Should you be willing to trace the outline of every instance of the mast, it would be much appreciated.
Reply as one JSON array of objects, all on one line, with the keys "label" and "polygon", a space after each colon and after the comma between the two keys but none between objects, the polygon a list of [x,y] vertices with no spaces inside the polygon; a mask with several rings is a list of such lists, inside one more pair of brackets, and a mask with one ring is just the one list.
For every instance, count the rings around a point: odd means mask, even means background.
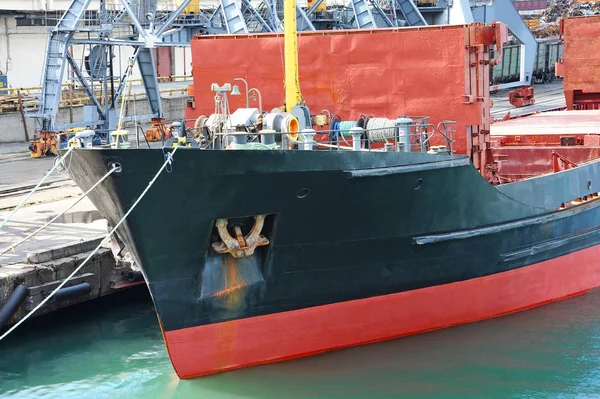
[{"label": "mast", "polygon": [[300,92],[298,73],[297,29],[296,24],[296,0],[284,0],[284,34],[285,56],[285,95],[286,112],[291,112],[292,108],[302,102],[302,96]]}]

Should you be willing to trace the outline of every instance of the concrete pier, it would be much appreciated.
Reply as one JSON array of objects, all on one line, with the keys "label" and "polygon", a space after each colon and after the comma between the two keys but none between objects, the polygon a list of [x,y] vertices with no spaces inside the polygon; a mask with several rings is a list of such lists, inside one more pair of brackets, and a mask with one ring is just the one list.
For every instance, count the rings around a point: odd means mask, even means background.
[{"label": "concrete pier", "polygon": [[[14,324],[37,305],[75,270],[97,246],[108,231],[106,222],[88,200],[84,199],[66,214],[44,230],[13,250],[0,256],[0,310],[19,284],[28,288],[28,295],[8,324]],[[56,157],[30,158],[23,121],[19,113],[1,113],[0,118],[2,128],[0,132],[0,220],[4,220],[53,166]],[[79,287],[75,296],[65,294],[58,300],[51,300],[35,313],[34,317],[62,308],[110,294],[144,282],[141,275],[127,258],[122,258],[117,243],[106,239],[102,247],[65,287]],[[55,172],[36,192],[23,207],[0,232],[0,251],[21,240],[73,204],[83,194],[80,188],[71,181],[68,175]],[[169,121],[183,119],[188,98],[186,89],[189,82],[173,82],[161,85],[165,118]],[[60,123],[82,120],[82,107],[60,108],[56,119]],[[129,114],[143,115],[149,113],[148,101],[143,98],[129,102]],[[35,128],[33,119],[27,119],[27,131],[32,132]],[[130,142],[135,143],[136,128],[131,127]],[[149,121],[139,123],[145,129],[149,127]],[[133,87],[133,92],[139,92],[142,87]],[[153,147],[163,145],[157,142],[149,144]],[[140,136],[140,142],[145,145],[144,139]]]},{"label": "concrete pier", "polygon": [[[83,200],[44,230],[13,250],[0,256],[0,309],[6,302],[17,285],[27,286],[29,294],[9,323],[15,323],[37,305],[65,279],[96,247],[108,231],[106,222],[87,198]],[[0,232],[0,251],[19,241],[65,210],[82,195],[82,191],[64,174],[56,173],[49,182],[38,190]],[[81,290],[78,295],[56,301],[51,300],[33,316],[39,316],[58,309],[94,299],[144,282],[131,280],[132,264],[112,255],[111,243],[107,238],[102,247],[65,287],[84,285],[88,290]],[[0,220],[4,220],[52,166],[53,157],[38,159],[23,159],[0,163]]]}]

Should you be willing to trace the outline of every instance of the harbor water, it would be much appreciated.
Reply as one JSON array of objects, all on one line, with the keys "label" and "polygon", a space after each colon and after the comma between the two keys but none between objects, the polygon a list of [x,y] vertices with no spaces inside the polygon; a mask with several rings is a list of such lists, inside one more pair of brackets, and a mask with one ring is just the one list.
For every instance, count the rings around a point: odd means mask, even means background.
[{"label": "harbor water", "polygon": [[127,292],[27,322],[0,344],[0,398],[208,398],[212,399],[253,398],[479,398],[600,398],[600,291],[499,318],[409,337],[332,352],[316,356],[229,372],[193,380],[179,381],[170,363],[150,298],[143,286]]}]

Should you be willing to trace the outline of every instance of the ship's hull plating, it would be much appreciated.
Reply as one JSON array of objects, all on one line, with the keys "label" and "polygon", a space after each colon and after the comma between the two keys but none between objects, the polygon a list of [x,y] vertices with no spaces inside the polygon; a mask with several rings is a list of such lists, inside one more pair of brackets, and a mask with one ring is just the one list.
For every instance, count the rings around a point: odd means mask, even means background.
[{"label": "ship's hull plating", "polygon": [[600,285],[600,269],[598,265],[600,247],[596,246],[544,262],[510,271],[474,279],[420,289],[286,312],[188,328],[166,332],[164,336],[173,365],[180,378],[190,378],[236,368],[315,354],[321,352],[419,333],[507,314],[579,294]]},{"label": "ship's hull plating", "polygon": [[[577,294],[600,285],[599,250],[600,203],[595,199],[570,209],[557,211],[561,201],[593,193],[600,176],[598,164],[498,189],[488,185],[463,157],[392,153],[297,151],[203,151],[182,149],[176,153],[172,172],[162,174],[119,232],[141,266],[155,304],[171,360],[179,376],[185,378],[406,335],[501,315]],[[82,150],[73,152],[71,175],[82,188],[87,188],[105,174],[111,162],[120,162],[124,171],[108,180],[90,198],[114,226],[161,166],[164,157],[161,150]],[[248,217],[267,214],[263,232],[270,244],[257,248],[254,255],[240,260],[214,251],[211,245],[218,240],[214,220],[221,218],[240,223],[245,234],[249,229]]]}]

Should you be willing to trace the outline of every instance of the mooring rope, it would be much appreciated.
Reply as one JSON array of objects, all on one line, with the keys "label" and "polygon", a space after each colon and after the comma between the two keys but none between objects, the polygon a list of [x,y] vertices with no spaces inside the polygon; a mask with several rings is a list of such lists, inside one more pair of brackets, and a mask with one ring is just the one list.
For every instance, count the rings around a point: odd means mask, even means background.
[{"label": "mooring rope", "polygon": [[64,280],[46,297],[32,310],[20,320],[16,323],[0,337],[0,341],[7,336],[24,322],[47,302],[71,279],[79,272],[96,253],[101,247],[105,239],[110,237],[126,219],[146,194],[169,163],[169,166],[173,161],[173,156],[179,147],[174,147],[174,149],[166,159],[159,170],[131,207],[108,234],[106,234],[102,240],[97,246],[79,266]]},{"label": "mooring rope", "polygon": [[341,135],[347,137],[351,137],[350,129],[357,126],[357,121],[340,121],[339,124],[339,128]]},{"label": "mooring rope", "polygon": [[105,180],[117,170],[120,168],[114,167],[106,174],[96,183],[89,189],[76,201],[65,210],[53,218],[45,224],[24,238],[20,241],[0,251],[0,256],[14,249],[18,246],[25,242],[40,232],[66,213],[86,197],[92,191],[100,184]]},{"label": "mooring rope", "polygon": [[70,147],[68,151],[61,157],[59,162],[56,162],[50,170],[34,188],[30,192],[13,211],[9,215],[6,219],[0,223],[0,229],[2,229],[15,214],[19,210],[41,185],[56,169],[66,158],[73,150],[76,147]]},{"label": "mooring rope", "polygon": [[371,142],[384,142],[390,139],[395,139],[395,128],[396,124],[395,120],[391,120],[386,118],[373,118],[368,121],[367,126],[367,133],[368,137]]}]

